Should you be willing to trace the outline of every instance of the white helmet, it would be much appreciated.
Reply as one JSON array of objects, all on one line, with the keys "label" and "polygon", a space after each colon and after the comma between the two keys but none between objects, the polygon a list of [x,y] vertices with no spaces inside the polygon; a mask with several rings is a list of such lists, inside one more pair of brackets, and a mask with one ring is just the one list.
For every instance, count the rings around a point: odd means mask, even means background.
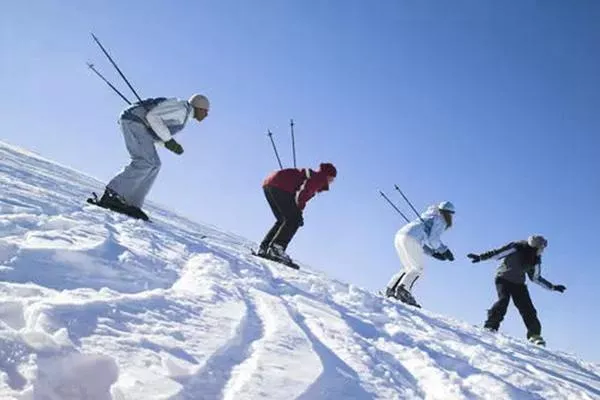
[{"label": "white helmet", "polygon": [[547,247],[548,243],[547,239],[540,235],[533,235],[529,236],[527,241],[529,245],[529,246],[533,247],[537,249],[543,249]]},{"label": "white helmet", "polygon": [[453,204],[449,201],[443,201],[445,202],[441,202],[438,206],[438,210],[442,211],[446,211],[451,213],[455,213],[455,208]]},{"label": "white helmet", "polygon": [[209,101],[207,97],[201,94],[193,94],[188,101],[194,108],[198,108],[202,109],[209,110],[210,106],[210,105]]}]

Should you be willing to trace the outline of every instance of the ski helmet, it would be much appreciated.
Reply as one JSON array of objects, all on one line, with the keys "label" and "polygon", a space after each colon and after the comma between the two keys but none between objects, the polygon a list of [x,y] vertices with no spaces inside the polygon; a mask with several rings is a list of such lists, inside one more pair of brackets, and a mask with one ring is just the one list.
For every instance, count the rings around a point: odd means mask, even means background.
[{"label": "ski helmet", "polygon": [[193,94],[188,101],[194,108],[198,108],[202,109],[209,110],[210,106],[210,105],[209,101],[207,97],[201,94]]},{"label": "ski helmet", "polygon": [[537,249],[543,249],[547,247],[548,243],[547,239],[540,235],[530,235],[527,241],[529,245],[529,246],[533,247]]},{"label": "ski helmet", "polygon": [[455,213],[455,208],[453,204],[449,201],[442,201],[438,206],[438,210],[442,211],[446,211],[450,213]]}]

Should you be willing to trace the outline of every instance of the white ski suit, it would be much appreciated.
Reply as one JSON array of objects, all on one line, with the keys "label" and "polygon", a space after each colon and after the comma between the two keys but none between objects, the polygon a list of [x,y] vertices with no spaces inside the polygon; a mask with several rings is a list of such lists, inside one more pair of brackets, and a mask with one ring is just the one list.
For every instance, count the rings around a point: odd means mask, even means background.
[{"label": "white ski suit", "polygon": [[170,98],[172,99],[161,99],[148,111],[144,105],[137,103],[125,110],[121,115],[119,121],[127,149],[131,157],[130,163],[107,184],[107,188],[117,193],[130,205],[141,208],[160,170],[161,162],[155,146],[155,142],[165,142],[170,140],[174,134],[182,130],[193,115],[193,107],[186,101]]},{"label": "white ski suit", "polygon": [[447,224],[436,205],[430,207],[417,219],[402,227],[395,236],[395,246],[402,265],[403,269],[392,277],[387,286],[390,289],[394,291],[401,285],[410,292],[416,280],[422,275],[424,267],[424,254],[430,254],[432,250],[437,253],[443,253],[448,249],[440,240],[441,234],[447,229]]}]

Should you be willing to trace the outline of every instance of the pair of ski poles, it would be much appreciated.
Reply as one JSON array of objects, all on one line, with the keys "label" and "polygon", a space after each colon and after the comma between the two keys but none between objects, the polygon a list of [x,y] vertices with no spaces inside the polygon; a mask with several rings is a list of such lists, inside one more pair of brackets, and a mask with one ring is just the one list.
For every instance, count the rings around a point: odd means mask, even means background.
[{"label": "pair of ski poles", "polygon": [[[380,190],[379,192],[382,197],[400,214],[407,223],[411,222],[409,218],[388,198],[385,193]],[[407,203],[413,211],[418,218],[423,222],[424,222],[418,212],[410,201],[400,188],[399,189],[398,185],[394,185],[395,190],[399,192],[403,198]]]},{"label": "pair of ski poles", "polygon": [[[96,36],[92,33],[91,35],[93,39],[114,67],[136,97],[139,102],[142,103],[142,99],[134,88],[105,48]],[[129,105],[133,103],[107,79],[95,68],[94,64],[88,62],[87,66],[101,79],[118,95]],[[295,143],[294,122],[292,118],[290,121],[290,127],[292,143],[293,166],[296,168],[296,152]],[[277,148],[273,139],[273,134],[269,129],[268,136],[270,140],[278,163],[280,168],[283,169],[283,167]]]},{"label": "pair of ski poles", "polygon": [[[295,169],[297,167],[296,162],[295,136],[294,131],[294,124],[295,126],[293,119],[291,119],[290,122],[290,128],[292,143],[292,144],[293,165]],[[280,169],[283,169],[282,163],[280,158],[279,155],[277,148],[273,139],[273,134],[269,129],[267,135],[268,136],[271,142],[277,161],[279,165]]]},{"label": "pair of ski poles", "polygon": [[[92,33],[91,34],[92,38],[100,48],[104,54],[115,68],[121,77],[136,97],[139,102],[142,103],[142,100],[136,91],[130,83],[116,63],[105,48],[101,43],[97,37]],[[94,64],[88,62],[87,66],[101,79],[130,106],[133,103],[107,79],[94,67]]]}]

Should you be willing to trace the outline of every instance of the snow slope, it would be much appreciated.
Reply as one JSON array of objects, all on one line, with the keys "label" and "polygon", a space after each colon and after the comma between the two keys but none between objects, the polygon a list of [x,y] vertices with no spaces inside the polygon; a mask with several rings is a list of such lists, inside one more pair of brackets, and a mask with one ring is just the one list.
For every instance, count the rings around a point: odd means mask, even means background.
[{"label": "snow slope", "polygon": [[353,285],[336,281],[306,267],[296,271],[248,255],[249,241],[190,221],[157,207],[148,207],[153,223],[132,220],[83,203],[90,191],[103,188],[100,182],[22,150],[0,143],[0,399],[499,399],[600,399],[600,366],[499,334],[495,335],[456,320],[391,302]]}]

